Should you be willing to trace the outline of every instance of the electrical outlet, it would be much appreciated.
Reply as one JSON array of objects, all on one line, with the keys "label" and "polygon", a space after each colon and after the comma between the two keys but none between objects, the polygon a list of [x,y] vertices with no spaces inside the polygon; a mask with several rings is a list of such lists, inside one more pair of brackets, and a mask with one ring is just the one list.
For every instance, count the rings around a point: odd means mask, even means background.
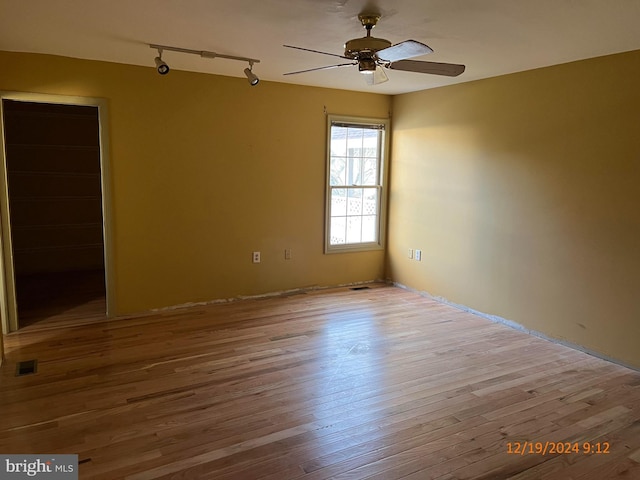
[{"label": "electrical outlet", "polygon": [[290,260],[292,257],[291,255],[292,253],[290,248],[286,248],[288,249],[285,249],[284,254],[286,260]]},{"label": "electrical outlet", "polygon": [[421,250],[417,249],[415,251],[415,260],[417,261],[421,261]]},{"label": "electrical outlet", "polygon": [[410,248],[409,250],[408,248],[408,257],[409,259],[413,259],[414,255],[414,250]]},{"label": "electrical outlet", "polygon": [[261,261],[261,253],[258,251],[254,251],[252,255],[254,256],[252,257],[253,263],[260,263]]}]

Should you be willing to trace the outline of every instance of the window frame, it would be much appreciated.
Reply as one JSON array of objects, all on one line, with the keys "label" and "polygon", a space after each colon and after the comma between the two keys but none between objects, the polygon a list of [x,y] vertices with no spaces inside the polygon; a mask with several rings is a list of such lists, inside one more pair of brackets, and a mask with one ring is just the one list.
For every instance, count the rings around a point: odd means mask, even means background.
[{"label": "window frame", "polygon": [[[386,234],[387,190],[390,126],[390,118],[378,118],[337,115],[327,115],[326,148],[325,207],[325,229],[324,250],[325,254],[382,250],[385,248]],[[336,124],[343,124],[348,127],[361,128],[369,128],[376,126],[381,133],[378,156],[378,182],[372,186],[378,189],[377,236],[377,241],[339,244],[333,245],[330,242],[332,198],[331,171],[331,140],[332,126]],[[353,185],[358,188],[371,188],[372,185]],[[340,187],[348,188],[353,186],[344,185]]]}]

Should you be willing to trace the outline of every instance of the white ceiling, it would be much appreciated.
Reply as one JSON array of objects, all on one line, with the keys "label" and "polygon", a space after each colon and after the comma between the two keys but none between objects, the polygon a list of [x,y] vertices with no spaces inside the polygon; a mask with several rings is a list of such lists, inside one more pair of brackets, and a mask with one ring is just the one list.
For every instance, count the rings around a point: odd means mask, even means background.
[{"label": "white ceiling", "polygon": [[[640,0],[0,0],[0,50],[42,53],[152,67],[156,52],[148,48],[151,43],[260,59],[253,69],[263,80],[390,94],[396,94],[489,77],[587,58],[640,49]],[[356,17],[363,9],[378,10],[383,17],[372,33],[395,44],[411,38],[434,48],[434,54],[414,59],[466,64],[467,69],[460,77],[452,78],[388,70],[389,82],[368,87],[355,66],[287,76],[282,73],[342,62],[339,58],[284,48],[285,43],[342,55],[345,40],[364,36],[365,32]],[[163,58],[173,69],[242,77],[246,64],[226,59],[204,59],[197,56],[165,51]]]}]

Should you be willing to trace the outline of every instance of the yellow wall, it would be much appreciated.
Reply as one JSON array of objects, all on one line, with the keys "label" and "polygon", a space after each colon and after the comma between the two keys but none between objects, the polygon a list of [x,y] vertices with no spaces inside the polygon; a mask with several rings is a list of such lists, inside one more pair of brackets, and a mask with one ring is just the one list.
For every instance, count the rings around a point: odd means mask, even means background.
[{"label": "yellow wall", "polygon": [[[174,71],[161,78],[154,69],[41,55],[0,52],[0,90],[107,98],[109,105],[109,119],[115,255],[116,313],[120,314],[185,303],[265,293],[300,287],[367,281],[384,277],[384,252],[323,255],[326,108],[330,113],[387,118],[391,99],[386,96],[263,82],[252,88],[245,79]],[[251,264],[251,251],[262,251],[262,264]],[[284,260],[284,248],[292,248],[292,260]]]},{"label": "yellow wall", "polygon": [[[387,277],[405,285],[494,316],[502,317],[548,336],[578,345],[640,368],[640,123],[640,88],[640,51],[637,51],[395,97],[393,103],[393,128]],[[408,248],[423,249],[423,261],[408,260]]]}]

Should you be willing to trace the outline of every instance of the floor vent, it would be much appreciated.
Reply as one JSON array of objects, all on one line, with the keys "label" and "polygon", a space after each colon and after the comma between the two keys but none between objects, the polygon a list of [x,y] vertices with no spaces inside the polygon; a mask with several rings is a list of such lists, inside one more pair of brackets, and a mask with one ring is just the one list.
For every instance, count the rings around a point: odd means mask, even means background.
[{"label": "floor vent", "polygon": [[370,287],[368,286],[359,286],[357,287],[353,287],[350,289],[355,291],[359,290],[363,290],[370,289]]},{"label": "floor vent", "polygon": [[36,373],[37,369],[37,360],[29,360],[27,361],[23,361],[18,363],[16,367],[16,376],[22,376]]}]

